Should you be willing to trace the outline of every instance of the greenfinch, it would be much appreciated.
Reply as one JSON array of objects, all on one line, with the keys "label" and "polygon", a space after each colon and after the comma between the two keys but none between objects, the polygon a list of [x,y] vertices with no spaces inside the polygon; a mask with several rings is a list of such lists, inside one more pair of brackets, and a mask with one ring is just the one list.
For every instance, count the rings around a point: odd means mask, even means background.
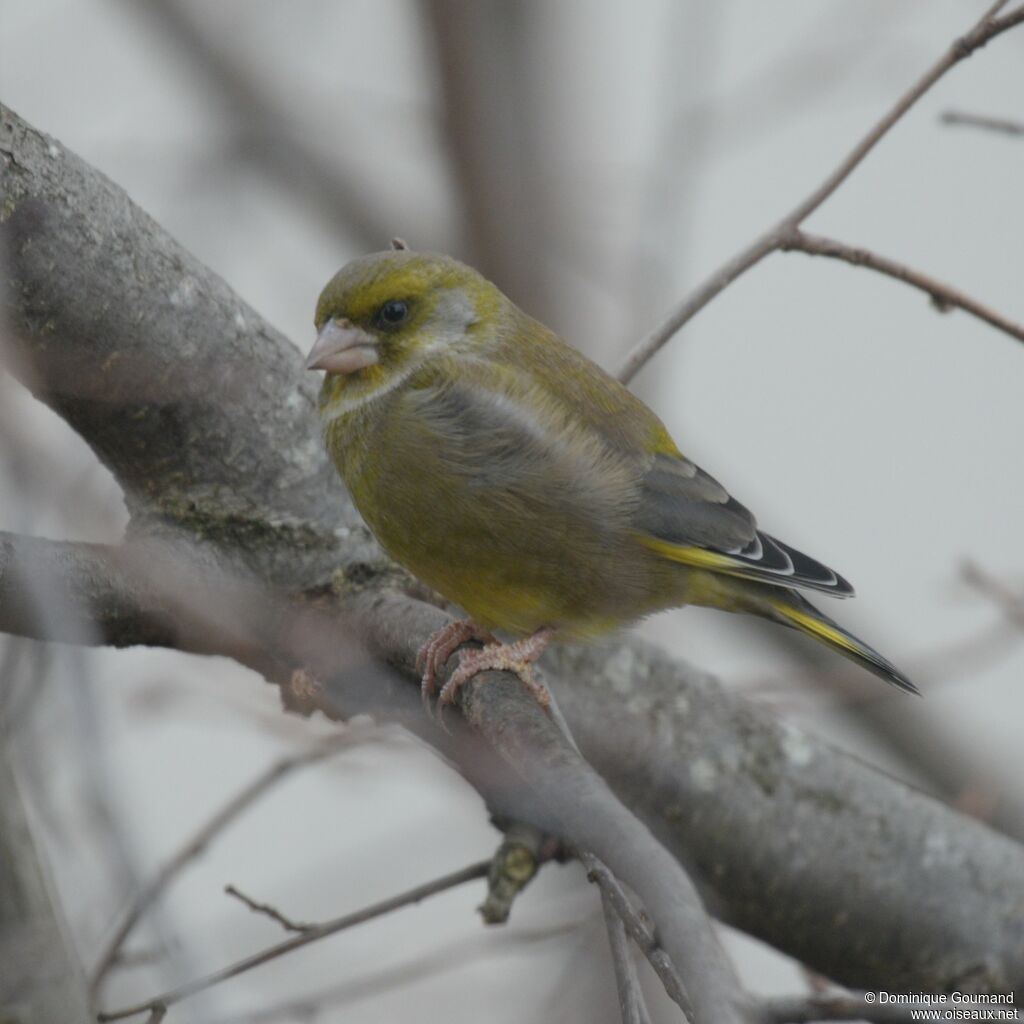
[{"label": "greenfinch", "polygon": [[[544,702],[529,667],[552,637],[590,638],[670,607],[694,604],[760,616],[807,634],[905,691],[918,692],[911,682],[881,655],[820,612],[797,589],[839,597],[852,596],[852,587],[833,570],[758,529],[754,516],[714,479],[682,454],[657,416],[619,382],[520,309],[478,272],[447,256],[396,249],[353,260],[332,278],[319,297],[315,315],[316,338],[307,368],[326,371],[319,402],[328,452],[367,525],[389,555],[470,617],[433,637],[421,650],[425,699],[433,696],[434,680],[451,654],[469,638],[484,642],[483,649],[460,652],[460,663],[439,696],[449,703],[460,685],[483,668],[513,668]],[[491,629],[521,638],[500,644]]]}]

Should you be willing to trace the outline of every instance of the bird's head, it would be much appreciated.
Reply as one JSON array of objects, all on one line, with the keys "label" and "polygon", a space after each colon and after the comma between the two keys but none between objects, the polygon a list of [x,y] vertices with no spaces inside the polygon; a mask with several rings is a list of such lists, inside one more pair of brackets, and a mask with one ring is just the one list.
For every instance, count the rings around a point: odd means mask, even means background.
[{"label": "bird's head", "polygon": [[498,289],[471,268],[446,256],[399,250],[372,254],[350,262],[331,279],[319,297],[314,320],[318,335],[307,362],[307,368],[327,371],[325,391],[338,392],[356,386],[361,392],[385,385],[397,375],[434,353],[464,351],[486,342],[505,307],[511,306]]}]

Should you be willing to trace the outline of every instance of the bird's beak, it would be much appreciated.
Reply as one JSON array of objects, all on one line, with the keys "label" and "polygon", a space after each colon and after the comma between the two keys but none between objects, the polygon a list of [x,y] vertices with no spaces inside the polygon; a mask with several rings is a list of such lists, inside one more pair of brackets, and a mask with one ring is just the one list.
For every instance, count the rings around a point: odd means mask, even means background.
[{"label": "bird's beak", "polygon": [[376,340],[371,334],[343,319],[339,320],[331,319],[322,327],[307,359],[306,368],[310,370],[323,370],[329,373],[350,374],[377,363],[379,358]]}]

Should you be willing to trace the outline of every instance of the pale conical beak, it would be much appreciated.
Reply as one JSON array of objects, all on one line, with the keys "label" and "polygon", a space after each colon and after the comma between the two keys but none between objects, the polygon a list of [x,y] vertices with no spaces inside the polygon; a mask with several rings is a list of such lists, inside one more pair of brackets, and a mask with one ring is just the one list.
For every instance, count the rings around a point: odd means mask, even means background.
[{"label": "pale conical beak", "polygon": [[321,329],[307,359],[306,368],[310,370],[323,370],[329,373],[349,374],[378,362],[379,356],[375,338],[367,332],[353,325],[349,321],[330,319]]}]

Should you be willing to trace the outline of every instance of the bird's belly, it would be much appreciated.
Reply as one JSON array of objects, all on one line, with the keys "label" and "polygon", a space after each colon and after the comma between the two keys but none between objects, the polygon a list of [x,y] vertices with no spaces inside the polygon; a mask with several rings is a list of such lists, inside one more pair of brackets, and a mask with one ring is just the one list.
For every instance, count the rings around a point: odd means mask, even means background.
[{"label": "bird's belly", "polygon": [[392,506],[379,511],[376,505],[364,517],[386,551],[430,587],[465,610],[480,625],[526,635],[543,626],[556,625],[569,632],[598,633],[634,616],[624,612],[610,581],[594,579],[592,569],[581,567],[568,541],[558,549],[550,523],[542,530],[499,529],[483,508],[471,511],[434,505],[426,516],[403,514]]},{"label": "bird's belly", "polygon": [[605,632],[662,608],[681,603],[678,570],[655,558],[633,538],[625,523],[597,521],[561,497],[544,500],[531,493],[518,493],[514,487],[462,487],[438,472],[436,466],[376,458],[363,460],[350,456],[340,468],[356,506],[385,551],[423,582],[462,609],[480,625],[524,635],[544,626],[556,626],[564,636],[581,638]]}]

